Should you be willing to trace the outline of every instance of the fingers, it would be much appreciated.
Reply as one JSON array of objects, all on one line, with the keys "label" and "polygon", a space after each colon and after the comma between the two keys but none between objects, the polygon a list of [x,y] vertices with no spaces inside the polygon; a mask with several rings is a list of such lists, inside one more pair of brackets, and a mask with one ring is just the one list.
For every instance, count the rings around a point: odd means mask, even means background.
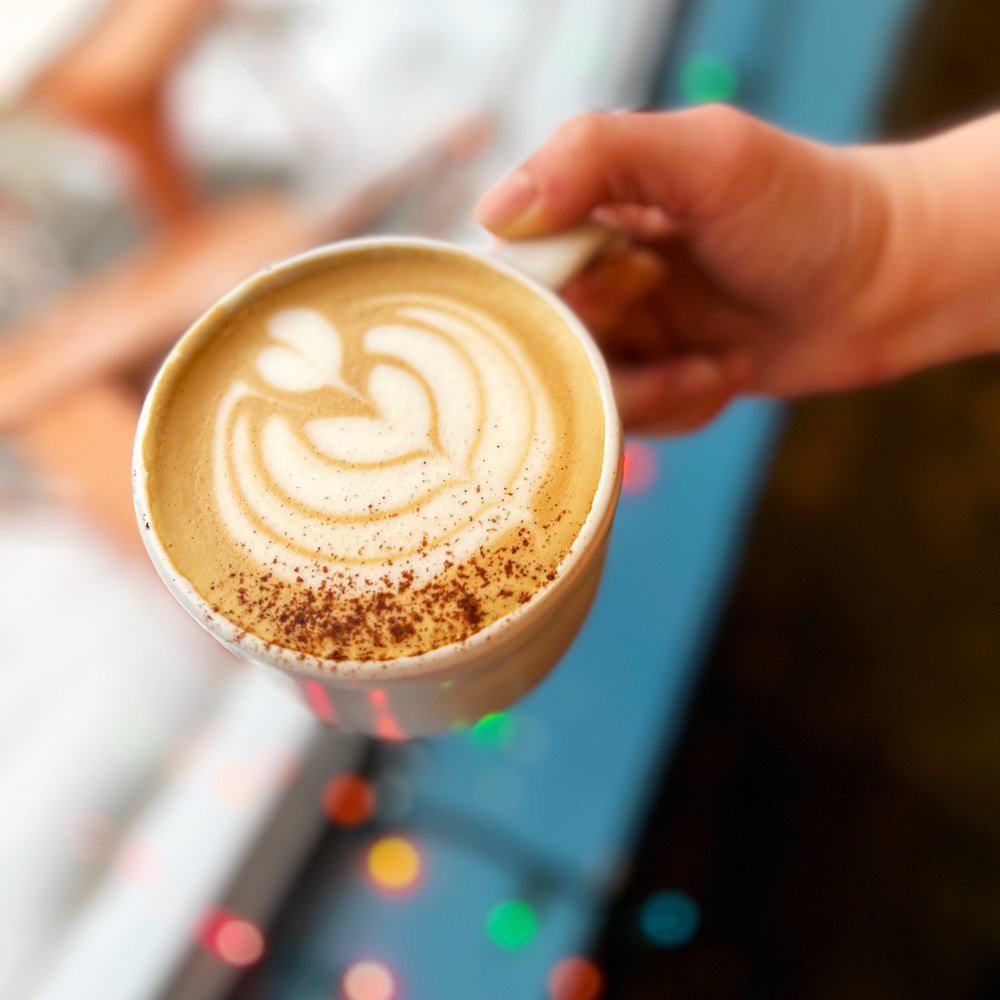
[{"label": "fingers", "polygon": [[674,219],[724,210],[726,201],[741,189],[742,169],[756,156],[755,147],[763,148],[778,132],[733,109],[719,105],[672,113],[590,114],[574,118],[557,130],[547,143],[518,170],[484,196],[475,213],[481,223],[504,238],[521,238],[565,227],[588,216],[595,207],[611,204],[635,204],[658,207]]},{"label": "fingers", "polygon": [[652,291],[665,278],[666,266],[662,259],[653,253],[635,248],[631,248],[603,260],[573,281],[563,290],[562,297],[598,340],[618,324],[623,315]]},{"label": "fingers", "polygon": [[634,204],[601,206],[593,211],[592,216],[595,220],[603,222],[621,231],[634,241],[650,244],[660,243],[678,234],[678,224],[660,207]]},{"label": "fingers", "polygon": [[610,363],[625,362],[635,364],[660,360],[668,354],[716,354],[740,343],[761,343],[765,340],[766,322],[752,312],[738,305],[693,263],[685,247],[674,239],[659,244],[656,251],[634,246],[606,258],[577,278],[563,292],[563,296],[595,337]]},{"label": "fingers", "polygon": [[611,372],[617,404],[626,430],[644,433],[678,433],[691,430],[709,421],[725,406],[740,387],[745,366],[741,360],[720,358],[704,355],[689,355],[638,368],[614,367]]}]

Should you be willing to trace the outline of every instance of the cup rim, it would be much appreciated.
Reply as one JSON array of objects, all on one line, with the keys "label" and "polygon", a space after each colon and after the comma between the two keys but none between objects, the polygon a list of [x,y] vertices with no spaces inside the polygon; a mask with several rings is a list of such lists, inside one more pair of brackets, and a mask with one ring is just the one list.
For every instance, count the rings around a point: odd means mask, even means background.
[{"label": "cup rim", "polygon": [[[281,669],[305,680],[318,680],[326,683],[417,679],[480,660],[486,647],[509,639],[520,623],[538,616],[588,564],[591,555],[600,551],[602,538],[609,531],[621,483],[622,429],[606,364],[600,351],[583,324],[555,292],[527,274],[488,253],[439,240],[415,236],[373,236],[334,241],[275,262],[246,277],[195,320],[171,348],[150,385],[140,415],[133,454],[133,500],[143,542],[157,572],[175,598],[205,629],[243,658]],[[605,427],[600,476],[588,514],[554,578],[533,594],[529,600],[467,638],[415,655],[387,660],[327,660],[264,641],[215,611],[172,562],[150,520],[147,484],[148,474],[143,461],[143,446],[158,393],[173,367],[183,363],[185,350],[214,334],[222,321],[285,275],[308,264],[362,251],[381,248],[417,248],[470,258],[522,284],[553,308],[583,349],[597,380]]]}]

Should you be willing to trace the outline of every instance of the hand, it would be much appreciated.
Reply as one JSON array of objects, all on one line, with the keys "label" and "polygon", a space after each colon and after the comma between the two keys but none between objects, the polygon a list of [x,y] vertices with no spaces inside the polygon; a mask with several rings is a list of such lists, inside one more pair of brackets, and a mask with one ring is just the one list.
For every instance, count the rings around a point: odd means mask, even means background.
[{"label": "hand", "polygon": [[564,228],[592,214],[616,225],[631,238],[631,245],[604,258],[563,292],[605,350],[625,426],[648,433],[690,430],[714,416],[735,393],[746,392],[786,397],[863,385],[901,376],[926,365],[1000,348],[1000,224],[1000,116],[993,116],[934,140],[909,145],[835,148],[792,136],[724,106],[712,106],[681,112],[581,116],[560,128],[539,152],[482,199],[477,219],[501,237],[518,238]]}]

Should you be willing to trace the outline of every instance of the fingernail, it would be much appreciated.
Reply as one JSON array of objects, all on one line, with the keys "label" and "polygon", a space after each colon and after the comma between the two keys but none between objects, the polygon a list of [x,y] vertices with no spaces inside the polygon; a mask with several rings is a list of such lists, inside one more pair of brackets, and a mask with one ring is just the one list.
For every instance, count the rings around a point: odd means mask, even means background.
[{"label": "fingernail", "polygon": [[479,201],[474,212],[475,218],[484,226],[502,236],[511,237],[527,235],[528,231],[538,228],[538,187],[533,177],[525,171],[517,171],[490,190]]}]

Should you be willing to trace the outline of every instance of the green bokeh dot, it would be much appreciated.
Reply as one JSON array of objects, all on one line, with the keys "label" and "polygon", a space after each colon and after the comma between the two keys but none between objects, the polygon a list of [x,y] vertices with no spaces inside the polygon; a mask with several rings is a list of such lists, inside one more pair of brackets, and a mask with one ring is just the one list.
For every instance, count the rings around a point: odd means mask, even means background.
[{"label": "green bokeh dot", "polygon": [[703,54],[691,57],[684,65],[681,75],[681,89],[685,99],[693,103],[703,103],[730,100],[736,92],[738,83],[736,73],[732,65],[721,57]]},{"label": "green bokeh dot", "polygon": [[537,918],[533,909],[525,903],[515,900],[509,900],[497,904],[489,913],[486,923],[487,933],[494,944],[506,949],[518,949],[528,944],[535,934],[537,927]]},{"label": "green bokeh dot", "polygon": [[494,750],[501,750],[510,746],[517,734],[517,722],[513,715],[501,712],[489,714],[480,719],[470,731],[470,737],[476,744],[485,749]]}]

